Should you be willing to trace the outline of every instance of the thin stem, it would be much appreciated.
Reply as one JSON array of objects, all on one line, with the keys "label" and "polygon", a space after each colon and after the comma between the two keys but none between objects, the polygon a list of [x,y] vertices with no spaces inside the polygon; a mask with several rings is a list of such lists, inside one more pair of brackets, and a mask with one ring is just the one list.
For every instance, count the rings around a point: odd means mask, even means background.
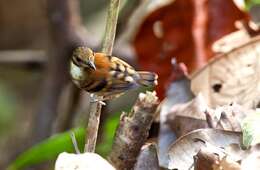
[{"label": "thin stem", "polygon": [[[91,103],[90,107],[90,111],[88,124],[86,136],[86,142],[84,151],[87,152],[95,152],[96,143],[98,132],[99,124],[100,120],[100,116],[102,107],[102,105],[100,102],[96,101],[92,103]],[[93,96],[92,99],[93,100],[100,100],[97,96]]]},{"label": "thin stem", "polygon": [[[101,97],[101,99],[94,95],[93,100],[97,102],[95,102],[91,103],[90,108],[90,115],[88,124],[86,137],[85,152],[95,152],[95,149],[98,132],[101,111],[102,107],[102,103],[97,101],[102,99]],[[108,11],[107,21],[106,26],[105,39],[104,37],[102,52],[107,53],[105,54],[111,55],[112,53],[113,46],[115,37],[117,21],[118,17],[120,2],[120,0],[111,0],[110,3]]]},{"label": "thin stem", "polygon": [[108,10],[107,21],[105,33],[105,36],[102,44],[103,44],[102,48],[102,52],[107,53],[105,54],[111,55],[112,53],[113,46],[116,32],[116,28],[117,24],[119,10],[120,4],[120,0],[111,0],[110,3],[109,9]]},{"label": "thin stem", "polygon": [[80,151],[78,147],[77,141],[75,135],[75,133],[73,132],[71,132],[70,135],[72,142],[72,143],[77,154],[80,154]]}]

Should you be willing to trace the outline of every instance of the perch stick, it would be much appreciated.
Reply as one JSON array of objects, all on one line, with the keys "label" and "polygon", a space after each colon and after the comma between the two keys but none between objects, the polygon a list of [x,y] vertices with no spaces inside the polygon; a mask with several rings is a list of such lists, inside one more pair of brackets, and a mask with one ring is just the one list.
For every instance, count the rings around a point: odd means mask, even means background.
[{"label": "perch stick", "polygon": [[[103,42],[102,52],[111,55],[112,53],[113,46],[115,37],[117,21],[118,17],[120,2],[120,0],[111,0],[110,3],[108,11],[105,35]],[[95,152],[95,149],[98,132],[101,111],[102,107],[102,103],[100,102],[92,102],[90,106],[90,112],[89,119],[86,136],[85,152]],[[92,97],[95,101],[99,100],[103,99],[97,98],[97,96]]]}]

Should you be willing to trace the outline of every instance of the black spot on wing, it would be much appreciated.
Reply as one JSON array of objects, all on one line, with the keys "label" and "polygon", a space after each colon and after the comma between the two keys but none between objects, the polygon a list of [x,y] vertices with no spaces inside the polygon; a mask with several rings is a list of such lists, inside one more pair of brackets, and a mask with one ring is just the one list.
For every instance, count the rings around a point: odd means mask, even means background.
[{"label": "black spot on wing", "polygon": [[106,87],[107,83],[106,79],[104,79],[100,81],[97,85],[90,89],[87,90],[90,92],[98,92],[102,90],[102,89]]},{"label": "black spot on wing", "polygon": [[121,64],[116,63],[116,67],[115,71],[121,72],[120,65]]},{"label": "black spot on wing", "polygon": [[89,82],[83,85],[82,88],[82,89],[86,89],[87,91],[88,87],[90,87],[96,82],[92,81],[89,81]]},{"label": "black spot on wing", "polygon": [[121,91],[122,89],[123,91],[131,89],[138,87],[138,84],[136,82],[126,83],[128,82],[124,82],[120,83],[115,83],[110,86],[109,91],[117,90]]},{"label": "black spot on wing", "polygon": [[112,76],[114,77],[112,78],[118,78],[118,75],[121,73],[117,71],[114,71]]}]

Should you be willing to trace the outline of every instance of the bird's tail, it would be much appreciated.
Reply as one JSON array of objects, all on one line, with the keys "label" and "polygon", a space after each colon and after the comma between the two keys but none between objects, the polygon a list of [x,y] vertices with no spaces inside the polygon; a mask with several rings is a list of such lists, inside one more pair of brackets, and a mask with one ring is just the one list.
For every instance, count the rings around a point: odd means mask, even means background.
[{"label": "bird's tail", "polygon": [[157,85],[157,81],[158,75],[155,73],[143,71],[138,71],[138,73],[140,77],[140,79],[138,81],[139,84],[146,86],[153,86]]}]

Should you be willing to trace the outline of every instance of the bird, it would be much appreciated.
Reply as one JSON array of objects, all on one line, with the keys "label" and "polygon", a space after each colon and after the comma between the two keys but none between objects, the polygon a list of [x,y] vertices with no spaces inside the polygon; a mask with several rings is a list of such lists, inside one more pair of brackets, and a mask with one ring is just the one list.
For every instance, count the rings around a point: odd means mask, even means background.
[{"label": "bird", "polygon": [[134,68],[124,61],[114,56],[108,55],[104,53],[93,52],[90,48],[86,47],[77,47],[73,52],[71,59],[70,66],[70,73],[73,83],[78,87],[90,93],[98,96],[102,96],[102,100],[112,99],[120,96],[128,90],[136,88],[142,86],[152,87],[157,85],[157,81],[158,77],[156,73],[145,71],[136,71]]}]

